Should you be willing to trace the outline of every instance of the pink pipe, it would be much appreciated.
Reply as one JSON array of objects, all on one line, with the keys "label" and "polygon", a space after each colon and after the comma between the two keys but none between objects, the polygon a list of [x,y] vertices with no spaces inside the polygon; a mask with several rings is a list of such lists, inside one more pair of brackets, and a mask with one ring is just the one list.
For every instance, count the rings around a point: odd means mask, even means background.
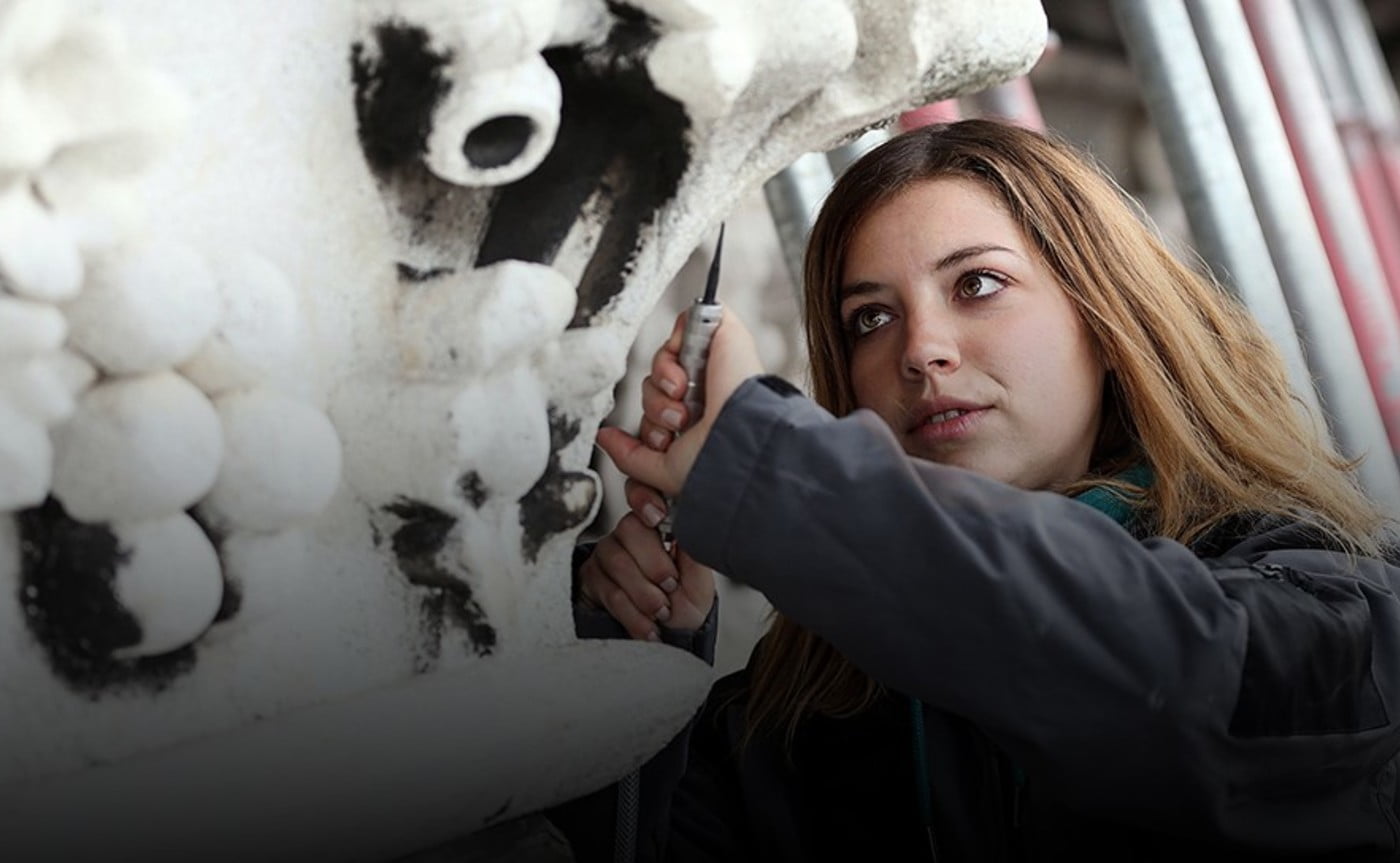
[{"label": "pink pipe", "polygon": [[1395,298],[1383,283],[1385,273],[1374,244],[1358,232],[1370,233],[1356,196],[1334,124],[1318,122],[1331,115],[1292,4],[1260,0],[1240,0],[1278,107],[1279,112],[1353,332],[1393,451],[1400,454],[1400,341],[1394,338],[1400,327]]},{"label": "pink pipe", "polygon": [[1392,196],[1399,208],[1400,206],[1400,140],[1385,143],[1381,145],[1381,156],[1386,177]]},{"label": "pink pipe", "polygon": [[907,131],[924,126],[933,124],[954,122],[962,118],[961,107],[956,99],[946,99],[901,114],[898,123],[900,131]]},{"label": "pink pipe", "polygon": [[1361,123],[1338,123],[1338,130],[1350,163],[1353,178],[1389,288],[1397,306],[1400,307],[1400,217],[1387,175],[1385,163],[1370,129]]},{"label": "pink pipe", "polygon": [[[1383,178],[1393,206],[1392,210],[1400,220],[1400,128],[1387,129],[1373,124],[1372,129],[1374,147],[1379,161],[1379,170]],[[1400,307],[1400,294],[1396,294],[1397,307]],[[1396,287],[1396,283],[1392,281],[1392,288]]]}]

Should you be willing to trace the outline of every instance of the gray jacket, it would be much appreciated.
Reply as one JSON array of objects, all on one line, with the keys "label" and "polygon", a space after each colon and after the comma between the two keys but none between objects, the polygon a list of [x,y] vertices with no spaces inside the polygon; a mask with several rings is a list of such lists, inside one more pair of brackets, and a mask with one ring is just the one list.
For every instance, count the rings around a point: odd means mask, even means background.
[{"label": "gray jacket", "polygon": [[1387,561],[1348,557],[1303,524],[1265,521],[1191,548],[1160,537],[1137,537],[1103,513],[1063,495],[1018,490],[963,470],[907,457],[882,421],[865,410],[837,420],[778,378],[754,378],[727,402],[675,506],[677,540],[697,559],[761,590],[781,612],[824,638],[875,680],[979,727],[1065,809],[1099,820],[1172,836],[1270,853],[1397,852],[1396,755],[1400,745],[1400,635],[1399,568]]}]

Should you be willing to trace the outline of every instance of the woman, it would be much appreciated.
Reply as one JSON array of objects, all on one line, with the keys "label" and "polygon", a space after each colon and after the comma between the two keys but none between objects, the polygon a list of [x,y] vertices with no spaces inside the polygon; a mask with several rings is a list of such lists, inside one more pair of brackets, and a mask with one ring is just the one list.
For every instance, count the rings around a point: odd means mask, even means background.
[{"label": "woman", "polygon": [[[719,683],[690,731],[644,791],[641,854],[670,859],[812,859],[896,845],[906,859],[1249,859],[1298,854],[1324,859],[1396,859],[1400,683],[1400,571],[1383,554],[1384,521],[1290,393],[1282,363],[1255,323],[1217,287],[1174,260],[1114,186],[1065,145],[1016,127],[972,120],[897,137],[845,172],[828,198],[809,241],[804,291],[815,404],[761,371],[749,334],[730,316],[711,346],[705,415],[685,428],[677,333],[656,354],[639,437],[604,428],[597,440],[627,475],[632,512],[579,568],[579,592],[638,636],[678,638],[713,625],[710,565],[763,591],[780,613],[744,671]],[[672,495],[677,540],[690,556],[673,565],[650,529]]]}]

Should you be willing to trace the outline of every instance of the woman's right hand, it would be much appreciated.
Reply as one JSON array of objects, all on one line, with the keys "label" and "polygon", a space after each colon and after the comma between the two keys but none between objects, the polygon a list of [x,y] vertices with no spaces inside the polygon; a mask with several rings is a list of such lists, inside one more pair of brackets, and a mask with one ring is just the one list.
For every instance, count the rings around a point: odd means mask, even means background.
[{"label": "woman's right hand", "polygon": [[683,399],[688,383],[685,369],[679,360],[687,311],[679,315],[669,338],[654,355],[651,374],[643,383],[643,417],[637,437],[615,427],[600,427],[596,441],[624,475],[663,494],[678,496],[710,430],[728,398],[747,378],[764,373],[754,339],[740,318],[727,309],[711,340],[705,375],[705,404],[701,417],[687,416]]},{"label": "woman's right hand", "polygon": [[[646,511],[645,503],[639,503],[621,519],[613,530],[599,541],[579,570],[579,591],[586,602],[604,609],[636,639],[659,640],[658,624],[674,630],[693,631],[703,624],[715,600],[715,583],[712,571],[696,562],[681,550],[674,560],[663,544],[656,528],[643,522],[636,511]],[[629,499],[649,497],[646,487],[629,484]]]}]

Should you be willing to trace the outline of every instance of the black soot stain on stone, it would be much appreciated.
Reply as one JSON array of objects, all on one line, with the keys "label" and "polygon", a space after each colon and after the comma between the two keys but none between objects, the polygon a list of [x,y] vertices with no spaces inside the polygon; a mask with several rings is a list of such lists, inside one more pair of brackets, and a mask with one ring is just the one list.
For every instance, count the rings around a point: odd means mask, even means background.
[{"label": "black soot stain on stone", "polygon": [[[546,469],[535,485],[520,500],[520,522],[522,526],[522,552],[528,562],[534,563],[545,541],[551,536],[583,524],[590,513],[597,490],[593,477],[585,472],[562,470],[559,452],[579,434],[580,420],[562,415],[551,407],[549,414],[551,453]],[[581,486],[587,489],[580,502],[570,505],[569,500]]]},{"label": "black soot stain on stone", "polygon": [[642,228],[653,221],[657,210],[675,194],[690,161],[687,132],[691,124],[682,104],[656,90],[645,69],[645,58],[658,36],[654,20],[623,3],[608,3],[615,20],[606,42],[596,47],[563,46],[542,53],[562,85],[561,121],[551,153],[530,175],[501,189],[494,203],[487,228],[477,253],[477,268],[511,258],[550,265],[590,196],[598,189],[611,200],[611,212],[580,282],[573,327],[582,326],[621,290],[637,251]]},{"label": "black soot stain on stone", "polygon": [[429,588],[420,601],[420,623],[426,636],[419,651],[414,658],[413,668],[415,673],[421,674],[432,670],[441,655],[442,639],[447,606],[445,592],[440,588]]},{"label": "black soot stain on stone", "polygon": [[421,283],[452,274],[456,271],[451,267],[439,266],[426,269],[420,269],[403,262],[396,262],[396,270],[398,278],[401,282]]},{"label": "black soot stain on stone", "polygon": [[95,699],[105,693],[133,689],[159,693],[176,678],[194,667],[196,658],[192,645],[162,655],[125,660],[112,657],[114,650],[138,644],[143,636],[138,620],[118,602],[114,584],[119,567],[129,560],[130,550],[122,548],[107,525],[82,523],[70,518],[53,497],[40,506],[16,513],[21,550],[19,600],[27,626],[44,651],[52,669],[74,689]]},{"label": "black soot stain on stone", "polygon": [[466,500],[475,508],[480,508],[485,502],[488,496],[487,489],[478,471],[471,470],[463,473],[458,482],[458,489]]},{"label": "black soot stain on stone", "polygon": [[241,584],[228,573],[227,567],[222,565],[223,547],[226,537],[224,532],[214,527],[210,521],[202,516],[197,509],[189,509],[187,514],[200,528],[209,540],[220,560],[221,566],[222,589],[220,605],[212,622],[217,623],[229,620],[236,616],[241,607],[243,593]]},{"label": "black soot stain on stone", "polygon": [[241,608],[243,595],[242,585],[225,571],[223,575],[223,587],[220,604],[212,623],[224,622],[236,617]]},{"label": "black soot stain on stone", "polygon": [[468,584],[450,571],[442,560],[442,552],[456,524],[456,518],[424,502],[401,498],[382,508],[402,521],[391,537],[392,548],[400,571],[410,583],[429,589],[422,605],[422,621],[431,639],[429,663],[436,658],[444,621],[449,619],[466,631],[469,648],[479,655],[490,655],[495,647],[496,635]]},{"label": "black soot stain on stone", "polygon": [[370,167],[381,175],[407,162],[416,160],[426,152],[427,138],[432,128],[434,110],[451,88],[444,69],[453,60],[450,52],[437,53],[430,49],[430,35],[426,29],[394,21],[385,21],[372,28],[376,47],[371,49],[361,42],[352,44],[350,60],[360,143]]}]

